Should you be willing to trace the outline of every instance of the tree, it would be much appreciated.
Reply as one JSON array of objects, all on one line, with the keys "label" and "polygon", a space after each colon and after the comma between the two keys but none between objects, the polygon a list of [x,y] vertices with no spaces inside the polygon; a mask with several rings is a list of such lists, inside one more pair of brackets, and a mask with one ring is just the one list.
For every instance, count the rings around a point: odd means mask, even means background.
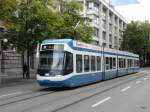
[{"label": "tree", "polygon": [[15,45],[20,53],[24,55],[24,54],[27,50],[27,64],[29,68],[29,56],[34,52],[37,42],[49,37],[49,38],[52,37],[58,36],[57,32],[56,34],[55,32],[57,28],[55,27],[60,27],[61,23],[61,19],[57,13],[52,12],[52,10],[48,7],[52,7],[48,5],[50,5],[50,0],[47,0],[46,2],[39,0],[20,0],[22,1],[18,1],[16,13],[12,19],[14,25],[12,26],[7,35],[7,36],[9,39],[9,41]]},{"label": "tree", "polygon": [[81,13],[83,9],[82,5],[78,2],[73,0],[60,0],[59,5],[60,3],[60,16],[61,16],[63,20],[63,24],[59,30],[60,30],[60,37],[58,38],[69,38],[81,40],[86,42],[90,42],[92,39],[93,32],[93,28],[86,22],[85,21],[85,17],[84,19],[81,15]]},{"label": "tree", "polygon": [[[150,46],[150,25],[149,23],[141,22],[130,22],[132,23],[128,24],[123,36],[123,42],[121,46],[121,49],[124,50],[130,51],[140,55],[140,59],[142,60],[146,60],[145,58],[149,56],[147,56],[150,52],[150,48],[149,50]],[[149,60],[148,58],[147,60]]]},{"label": "tree", "polygon": [[[86,24],[80,13],[78,13],[82,11],[82,7],[79,3],[72,0],[65,0],[58,2],[55,4],[56,1],[46,0],[20,0],[22,1],[17,0],[17,5],[13,15],[11,18],[11,20],[13,24],[9,30],[6,37],[10,40],[8,41],[14,44],[13,45],[17,47],[17,49],[20,53],[24,55],[24,54],[27,50],[27,64],[29,68],[29,57],[32,52],[34,52],[37,42],[41,41],[48,38],[66,38],[79,39],[83,41],[89,42],[91,39],[93,33],[93,29],[88,25],[90,24]],[[57,10],[59,5],[62,6],[59,11]],[[76,24],[79,23],[78,25]]]},{"label": "tree", "polygon": [[7,27],[9,27],[11,24],[11,18],[13,14],[16,9],[16,4],[17,6],[16,1],[17,0],[0,0],[0,20],[2,24],[2,26]]}]

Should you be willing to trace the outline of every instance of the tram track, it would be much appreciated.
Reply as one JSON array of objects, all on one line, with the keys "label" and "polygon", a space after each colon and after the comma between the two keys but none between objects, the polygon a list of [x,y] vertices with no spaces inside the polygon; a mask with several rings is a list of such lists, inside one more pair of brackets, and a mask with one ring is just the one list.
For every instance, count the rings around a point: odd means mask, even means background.
[{"label": "tram track", "polygon": [[7,98],[0,98],[1,101],[8,100],[9,99],[16,98],[21,96],[33,94],[43,90],[45,89],[40,90],[39,88],[39,90],[31,91],[25,93],[24,91],[23,93],[16,95],[18,96],[11,96],[6,99]]},{"label": "tram track", "polygon": [[[57,112],[66,108],[73,105],[85,100],[97,95],[101,94],[110,90],[114,88],[119,87],[119,86],[129,82],[132,81],[136,80],[144,76],[144,75],[148,75],[146,74],[144,74],[140,76],[133,78],[132,76],[132,79],[128,79],[126,76],[126,78],[119,81],[112,86],[103,90],[99,92],[83,98],[74,102],[71,103],[63,106],[52,111],[53,112]],[[29,100],[40,97],[52,94],[58,93],[60,91],[56,90],[57,91],[53,90],[55,91],[48,92],[41,94],[36,95],[29,97],[25,98],[21,98],[18,100],[5,103],[1,104],[0,103],[0,107],[5,106],[7,105],[16,103]],[[86,93],[88,91],[92,91],[96,89],[98,89],[102,87],[105,87],[105,83],[103,86],[98,86],[94,88],[91,87],[90,89],[83,90],[79,92],[77,92],[73,94],[68,95],[58,98],[54,99],[54,101],[49,101],[51,102],[64,100],[64,99],[77,95]],[[14,98],[20,96],[22,96],[30,94],[31,93],[27,93],[25,94],[20,95],[13,97],[11,98]],[[32,91],[31,94],[33,94],[37,92],[38,91]],[[33,108],[32,109],[37,107],[40,105],[36,105],[36,106],[30,108],[30,109]],[[84,87],[78,88],[81,89],[85,87],[87,86],[82,86]],[[44,103],[46,104],[50,103],[48,102]],[[28,107],[27,111],[29,109]]]},{"label": "tram track", "polygon": [[[34,92],[32,91],[32,92],[24,93],[24,94],[20,94],[21,95],[14,96],[6,99],[7,101],[4,102],[7,102],[7,103],[2,103],[0,104],[0,107],[5,106],[5,105],[13,104],[13,103],[18,103],[19,102],[27,100],[34,99],[34,98],[41,97],[41,96],[49,95],[50,94],[57,92],[57,91],[47,92],[42,94],[33,95],[34,96],[26,97],[27,95],[31,95],[37,93],[37,91],[34,91]],[[19,100],[16,100],[16,101],[10,101],[10,102],[7,102],[9,100],[13,98],[17,98],[22,96],[26,98],[20,98]],[[4,100],[3,101],[4,101]]]},{"label": "tram track", "polygon": [[[142,77],[144,76],[142,74],[142,76],[137,77],[133,79],[129,80],[123,82],[110,87],[101,91],[96,93],[83,98],[72,103],[68,104],[56,109],[51,111],[52,112],[58,112],[71,106],[78,103],[88,99],[90,98],[98,95],[106,92],[118,87],[125,84],[135,80],[137,80]],[[149,74],[144,74],[144,75],[148,75]],[[99,87],[95,88],[96,89]]]},{"label": "tram track", "polygon": [[[124,79],[120,81],[119,80],[117,84],[115,84],[115,85],[103,90],[99,92],[83,98],[74,102],[71,103],[63,106],[51,111],[45,111],[48,112],[58,112],[73,105],[88,99],[95,96],[106,92],[112,89],[120,86],[124,84],[132,81],[137,80],[142,77],[144,77],[142,76],[147,74],[144,74],[142,75],[129,80],[126,76],[126,79]],[[85,90],[69,95],[59,98],[55,98],[57,99],[52,100],[49,102],[43,103],[29,108],[22,111],[27,112],[29,112],[27,111],[33,110],[40,107],[42,105],[50,105],[50,104],[52,105],[52,103],[50,103],[51,102],[56,103],[66,99],[66,98],[70,98],[77,95],[87,93],[85,92],[94,91],[96,89],[98,89],[102,87],[106,87],[104,86],[98,86],[100,87],[96,87],[91,89],[92,88]],[[123,83],[118,83],[120,82],[121,82]],[[123,78],[122,76],[121,78]],[[105,80],[104,82],[106,82]],[[80,88],[82,88],[81,86]]]}]

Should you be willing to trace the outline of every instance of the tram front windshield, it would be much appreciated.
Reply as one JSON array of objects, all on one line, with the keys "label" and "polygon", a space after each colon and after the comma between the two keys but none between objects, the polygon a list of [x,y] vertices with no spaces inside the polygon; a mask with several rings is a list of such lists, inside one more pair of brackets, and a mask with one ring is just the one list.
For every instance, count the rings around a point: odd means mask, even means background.
[{"label": "tram front windshield", "polygon": [[72,53],[71,53],[64,51],[60,50],[62,51],[52,50],[49,50],[45,51],[41,51],[40,54],[40,59],[38,69],[38,74],[43,75],[41,76],[45,76],[45,74],[48,74],[48,76],[65,75],[66,75],[73,72],[73,57]]}]

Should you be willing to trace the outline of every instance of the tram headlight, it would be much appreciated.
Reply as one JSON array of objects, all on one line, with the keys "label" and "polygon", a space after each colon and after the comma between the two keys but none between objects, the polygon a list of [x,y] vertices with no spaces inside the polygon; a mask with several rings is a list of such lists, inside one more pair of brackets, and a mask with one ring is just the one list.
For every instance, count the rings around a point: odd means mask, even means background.
[{"label": "tram headlight", "polygon": [[49,73],[45,73],[45,76],[50,76],[50,74]]}]

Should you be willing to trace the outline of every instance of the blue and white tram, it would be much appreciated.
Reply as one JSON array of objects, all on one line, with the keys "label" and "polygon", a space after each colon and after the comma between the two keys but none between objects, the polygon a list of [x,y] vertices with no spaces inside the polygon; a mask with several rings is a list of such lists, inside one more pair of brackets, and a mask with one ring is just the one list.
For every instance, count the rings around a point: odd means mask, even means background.
[{"label": "blue and white tram", "polygon": [[135,54],[127,52],[105,48],[84,43],[79,41],[75,41],[70,39],[48,39],[50,40],[45,40],[41,43],[39,53],[39,63],[37,71],[37,80],[40,85],[46,87],[74,87],[83,85],[113,78],[137,72],[139,71],[139,56]]}]

